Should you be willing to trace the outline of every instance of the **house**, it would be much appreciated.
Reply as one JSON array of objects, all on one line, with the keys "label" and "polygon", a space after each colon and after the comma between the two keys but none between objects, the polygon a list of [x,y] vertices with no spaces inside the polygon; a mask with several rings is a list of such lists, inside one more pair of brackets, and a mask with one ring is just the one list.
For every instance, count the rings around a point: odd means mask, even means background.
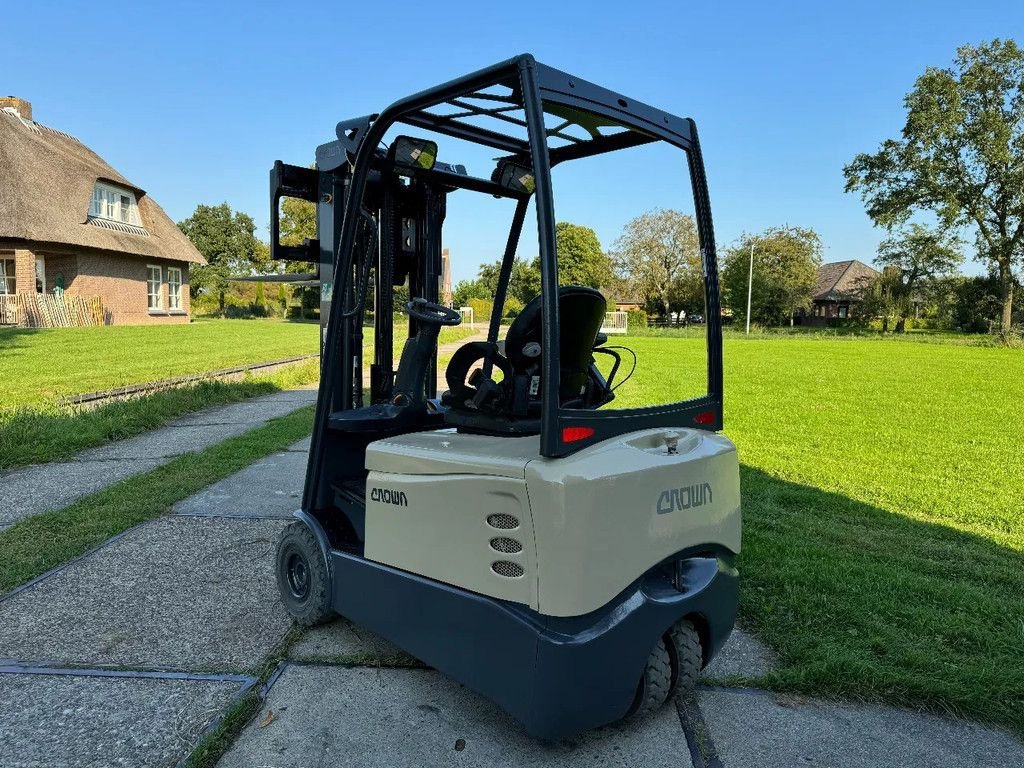
[{"label": "house", "polygon": [[881,273],[857,259],[838,262],[827,263],[818,267],[815,286],[813,290],[813,305],[809,314],[801,313],[797,319],[800,324],[825,326],[831,321],[842,321],[851,317],[853,306],[861,300],[862,292],[870,281]]},{"label": "house", "polygon": [[17,97],[0,98],[0,323],[17,321],[15,293],[50,294],[101,298],[105,322],[121,324],[188,322],[190,309],[189,266],[206,264],[202,256],[145,190],[131,183],[76,138],[33,121],[31,104]]}]

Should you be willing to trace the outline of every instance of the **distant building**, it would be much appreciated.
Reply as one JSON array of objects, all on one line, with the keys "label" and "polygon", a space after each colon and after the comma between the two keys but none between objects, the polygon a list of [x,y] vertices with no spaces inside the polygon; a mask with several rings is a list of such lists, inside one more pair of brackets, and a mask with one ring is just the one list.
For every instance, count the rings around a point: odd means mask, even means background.
[{"label": "distant building", "polygon": [[17,293],[66,292],[68,296],[101,297],[107,323],[151,323],[188,322],[190,309],[189,267],[207,263],[189,240],[143,189],[131,183],[76,138],[33,121],[31,103],[14,97],[0,97],[0,323],[17,321],[13,309]]},{"label": "distant building", "polygon": [[451,269],[450,251],[447,247],[442,250],[442,267],[440,297],[442,306],[453,307],[453,295]]},{"label": "distant building", "polygon": [[857,259],[823,264],[817,270],[816,282],[813,292],[813,305],[810,313],[802,312],[798,314],[797,320],[800,324],[823,326],[828,324],[830,320],[845,320],[852,316],[852,307],[861,301],[862,294],[868,283],[881,273]]}]

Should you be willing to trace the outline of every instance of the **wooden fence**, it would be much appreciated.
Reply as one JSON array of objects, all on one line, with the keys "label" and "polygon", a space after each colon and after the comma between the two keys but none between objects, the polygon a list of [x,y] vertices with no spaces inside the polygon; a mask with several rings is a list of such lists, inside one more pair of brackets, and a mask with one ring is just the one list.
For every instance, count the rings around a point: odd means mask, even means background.
[{"label": "wooden fence", "polygon": [[89,297],[22,292],[15,295],[0,296],[0,324],[15,325],[33,328],[75,327],[104,325],[106,321],[106,314],[99,296]]}]

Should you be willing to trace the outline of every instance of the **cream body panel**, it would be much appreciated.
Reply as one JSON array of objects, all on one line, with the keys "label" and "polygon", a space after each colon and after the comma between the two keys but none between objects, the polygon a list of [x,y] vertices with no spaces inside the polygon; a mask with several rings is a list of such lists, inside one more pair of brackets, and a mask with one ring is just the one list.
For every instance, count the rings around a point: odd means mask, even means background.
[{"label": "cream body panel", "polygon": [[539,456],[539,436],[514,437],[459,434],[453,429],[409,433],[373,442],[368,446],[366,454],[366,469],[373,471],[406,474],[460,474],[493,475],[523,479],[526,464]]},{"label": "cream body panel", "polygon": [[[654,565],[679,551],[695,545],[719,544],[736,553],[740,550],[740,500],[738,462],[735,446],[724,436],[697,430],[653,429],[613,438],[563,459],[534,459],[527,466],[526,476],[535,529],[539,607],[541,614],[556,616],[580,616],[601,607]],[[678,453],[668,454],[665,436],[678,435]]]},{"label": "cream body panel", "polygon": [[[372,471],[368,475],[366,501],[365,558],[475,592],[537,608],[536,554],[531,513],[524,480],[485,474],[412,474]],[[523,575],[511,578],[494,573],[491,565],[499,560],[515,563],[523,567]],[[523,547],[518,553],[494,551],[489,543],[498,536],[517,540]],[[515,529],[497,529],[488,525],[487,518],[495,514],[511,515],[520,522]],[[389,493],[373,493],[376,488]]]}]

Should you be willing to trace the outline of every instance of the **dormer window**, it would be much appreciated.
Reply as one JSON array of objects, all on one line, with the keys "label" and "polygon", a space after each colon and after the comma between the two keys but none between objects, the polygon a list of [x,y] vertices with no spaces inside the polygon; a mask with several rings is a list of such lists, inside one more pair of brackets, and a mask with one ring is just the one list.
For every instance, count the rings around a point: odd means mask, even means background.
[{"label": "dormer window", "polygon": [[89,213],[90,217],[138,227],[142,226],[138,211],[137,201],[133,192],[129,190],[120,188],[98,181],[95,186]]}]

